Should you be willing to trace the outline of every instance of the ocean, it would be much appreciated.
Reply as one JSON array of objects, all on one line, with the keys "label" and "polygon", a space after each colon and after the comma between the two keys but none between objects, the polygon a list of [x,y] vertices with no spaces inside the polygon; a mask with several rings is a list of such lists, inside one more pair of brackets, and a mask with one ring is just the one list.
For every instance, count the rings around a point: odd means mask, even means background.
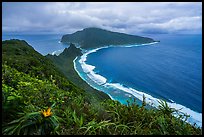
[{"label": "ocean", "polygon": [[147,103],[155,107],[159,106],[158,99],[166,100],[169,106],[177,109],[181,109],[181,112],[189,114],[191,116],[188,121],[190,123],[197,123],[197,126],[202,126],[202,35],[178,35],[162,34],[160,35],[147,35],[156,40],[160,40],[160,42],[156,43],[140,45],[128,45],[117,47],[107,45],[107,47],[103,48],[94,49],[85,53],[82,57],[74,59],[75,68],[80,76],[91,86],[108,94],[112,99],[117,100],[126,105],[128,100],[135,97],[140,105],[143,98],[143,94],[145,95]]},{"label": "ocean", "polygon": [[[152,35],[143,35],[160,41],[159,43],[155,43],[139,45],[125,45],[118,47],[108,45],[104,48],[99,48],[84,52],[83,56],[75,58],[74,63],[75,69],[81,78],[86,81],[89,85],[109,95],[113,100],[117,100],[123,104],[127,104],[127,101],[135,97],[138,104],[141,104],[144,95],[145,95],[147,103],[155,107],[159,105],[158,100],[161,99],[166,100],[169,106],[178,109],[182,108],[181,111],[190,115],[188,122],[192,124],[195,123],[201,127],[202,125],[202,35],[184,35],[162,34],[156,34]],[[59,42],[62,36],[63,35],[3,35],[2,40],[14,38],[25,40],[37,51],[43,55],[52,54],[59,54],[68,46]]]}]

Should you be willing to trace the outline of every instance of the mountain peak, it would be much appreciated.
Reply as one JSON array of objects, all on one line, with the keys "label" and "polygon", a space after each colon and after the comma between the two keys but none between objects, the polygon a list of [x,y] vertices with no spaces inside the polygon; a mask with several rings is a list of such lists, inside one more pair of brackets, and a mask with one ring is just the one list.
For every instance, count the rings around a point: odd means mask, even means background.
[{"label": "mountain peak", "polygon": [[89,30],[93,29],[104,30],[102,28],[96,27],[89,27],[82,29],[85,30]]},{"label": "mountain peak", "polygon": [[71,43],[69,47],[64,49],[64,51],[58,56],[63,57],[61,56],[66,57],[71,57],[69,56],[73,57],[77,56],[82,55],[81,50],[78,48],[72,43]]}]

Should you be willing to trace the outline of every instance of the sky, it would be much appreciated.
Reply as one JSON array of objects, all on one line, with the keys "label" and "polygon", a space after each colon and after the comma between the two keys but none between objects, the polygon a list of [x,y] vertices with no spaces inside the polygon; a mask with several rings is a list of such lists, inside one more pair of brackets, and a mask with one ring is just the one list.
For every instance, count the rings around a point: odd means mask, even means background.
[{"label": "sky", "polygon": [[88,27],[96,27],[112,31],[125,33],[132,34],[161,34],[165,33],[182,34],[202,34],[202,2],[2,2],[2,33],[4,34],[8,33],[41,34],[70,34]]}]

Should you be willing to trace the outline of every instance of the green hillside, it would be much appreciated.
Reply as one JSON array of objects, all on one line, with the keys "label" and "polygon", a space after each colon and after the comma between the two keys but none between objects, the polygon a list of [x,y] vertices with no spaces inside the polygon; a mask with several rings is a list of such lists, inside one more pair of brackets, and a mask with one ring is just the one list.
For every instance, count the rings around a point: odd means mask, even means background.
[{"label": "green hillside", "polygon": [[138,36],[121,33],[116,32],[112,32],[110,31],[97,28],[87,28],[80,31],[78,31],[72,34],[68,34],[63,36],[61,40],[61,42],[66,43],[76,43],[80,45],[82,49],[88,49],[101,47],[109,45],[114,45],[139,44],[154,42],[154,40],[150,38]]},{"label": "green hillside", "polygon": [[45,80],[49,80],[52,74],[52,78],[59,87],[63,87],[64,89],[75,88],[76,88],[72,82],[68,81],[66,77],[58,70],[50,60],[43,56],[32,48],[26,41],[20,40],[7,40],[2,42],[2,63],[7,65],[18,70],[19,71],[34,77],[36,77],[39,79]]},{"label": "green hillside", "polygon": [[[43,56],[36,51],[24,41],[20,40],[8,40],[2,42],[2,134],[5,135],[201,135],[202,131],[201,128],[197,128],[181,120],[183,118],[187,120],[187,116],[180,114],[177,118],[171,115],[177,112],[177,110],[168,107],[165,102],[161,101],[158,109],[146,109],[145,96],[141,107],[135,104],[135,100],[129,100],[127,105],[123,105],[117,101],[109,99],[102,99],[86,90],[80,88],[70,81],[68,76],[64,76],[64,73],[53,64],[48,58]],[[61,57],[65,59],[80,54],[79,50],[72,45],[61,54]],[[78,53],[69,52],[70,50]]]},{"label": "green hillside", "polygon": [[78,56],[81,56],[82,54],[80,49],[75,47],[75,45],[74,44],[70,44],[69,48],[65,48],[63,52],[58,56],[54,55],[49,55],[51,54],[46,55],[45,57],[51,60],[60,71],[71,81],[76,85],[81,88],[89,92],[86,93],[90,95],[88,96],[93,96],[93,95],[97,96],[99,100],[108,99],[110,99],[110,97],[106,94],[101,91],[96,90],[88,85],[87,83],[80,78],[74,68],[73,60]]}]

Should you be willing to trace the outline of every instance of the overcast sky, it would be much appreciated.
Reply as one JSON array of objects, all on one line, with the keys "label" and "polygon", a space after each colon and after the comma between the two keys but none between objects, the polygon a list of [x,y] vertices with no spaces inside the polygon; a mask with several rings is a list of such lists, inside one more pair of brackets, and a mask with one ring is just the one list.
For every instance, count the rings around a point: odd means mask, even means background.
[{"label": "overcast sky", "polygon": [[3,2],[2,5],[2,28],[3,34],[6,33],[57,33],[59,34],[72,33],[78,30],[89,27],[97,27],[109,30],[118,32],[122,32],[130,34],[153,33],[185,33],[202,34],[202,3],[200,2],[140,2],[111,2],[91,2],[38,2]]}]

